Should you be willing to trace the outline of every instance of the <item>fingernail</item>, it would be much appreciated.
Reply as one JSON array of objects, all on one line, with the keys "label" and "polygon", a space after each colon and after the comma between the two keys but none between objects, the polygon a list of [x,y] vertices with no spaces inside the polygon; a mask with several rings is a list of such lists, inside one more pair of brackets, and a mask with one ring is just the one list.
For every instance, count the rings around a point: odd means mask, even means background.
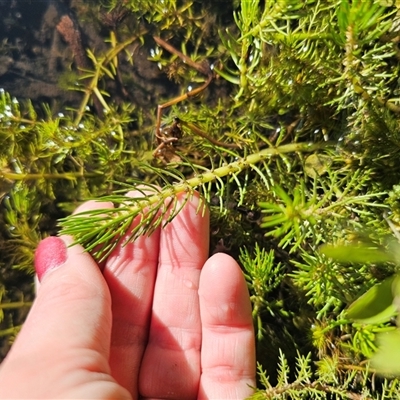
[{"label": "fingernail", "polygon": [[67,258],[67,249],[66,245],[62,239],[58,237],[48,237],[40,242],[36,250],[34,262],[36,273],[40,282],[43,278],[43,277],[47,272],[56,268],[64,264]]}]

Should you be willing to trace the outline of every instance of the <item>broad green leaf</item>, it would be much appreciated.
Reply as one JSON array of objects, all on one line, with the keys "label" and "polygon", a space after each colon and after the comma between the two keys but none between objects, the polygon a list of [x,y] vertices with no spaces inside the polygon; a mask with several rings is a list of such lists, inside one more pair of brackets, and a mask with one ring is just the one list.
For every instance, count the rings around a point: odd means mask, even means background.
[{"label": "broad green leaf", "polygon": [[358,243],[353,245],[322,245],[320,248],[320,252],[326,256],[343,263],[374,263],[395,262],[395,256],[385,249],[369,244]]},{"label": "broad green leaf", "polygon": [[396,274],[398,275],[394,275],[394,280],[392,286],[392,293],[394,298],[400,297],[400,274]]},{"label": "broad green leaf", "polygon": [[364,294],[351,304],[347,312],[347,317],[359,323],[368,324],[379,324],[387,321],[396,314],[396,307],[393,303],[394,298],[393,289],[394,284],[397,286],[400,279],[398,276],[393,276],[389,278],[371,288]]},{"label": "broad green leaf", "polygon": [[400,330],[397,329],[392,331],[381,333],[377,336],[378,351],[374,355],[371,360],[371,366],[377,370],[379,374],[388,375],[393,375],[400,376]]}]

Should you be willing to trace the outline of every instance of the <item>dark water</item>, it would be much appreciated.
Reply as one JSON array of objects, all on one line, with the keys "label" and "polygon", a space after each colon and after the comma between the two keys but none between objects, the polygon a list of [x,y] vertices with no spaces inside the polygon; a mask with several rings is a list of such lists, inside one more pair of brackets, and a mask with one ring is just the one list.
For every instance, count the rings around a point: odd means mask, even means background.
[{"label": "dark water", "polygon": [[[79,72],[79,67],[70,44],[59,31],[58,26],[62,18],[66,16],[73,19],[81,36],[83,54],[88,47],[98,55],[103,54],[108,48],[104,41],[109,35],[109,28],[100,22],[102,15],[99,11],[99,20],[81,22],[78,15],[85,2],[79,1],[64,2],[60,0],[6,0],[0,2],[0,87],[18,99],[31,99],[35,104],[48,103],[55,113],[66,106],[76,108],[83,94],[67,89],[72,85],[71,81]],[[122,92],[115,83],[109,81],[107,89],[112,93],[113,101],[132,101],[140,107],[155,107],[158,97],[166,97],[176,89],[156,65],[148,60],[150,47],[155,45],[148,40],[144,45],[133,44],[130,49],[135,61],[132,65],[121,60],[120,70],[134,84]],[[85,68],[91,69],[92,65],[87,57]]]}]

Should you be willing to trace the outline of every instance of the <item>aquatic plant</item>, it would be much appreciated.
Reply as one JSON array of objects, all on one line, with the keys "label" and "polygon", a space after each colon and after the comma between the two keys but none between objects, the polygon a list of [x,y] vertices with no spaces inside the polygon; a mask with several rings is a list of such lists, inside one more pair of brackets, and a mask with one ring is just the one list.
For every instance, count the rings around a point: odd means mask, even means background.
[{"label": "aquatic plant", "polygon": [[[102,14],[101,25],[109,30],[106,50],[86,49],[91,67],[78,74],[70,89],[82,91],[81,103],[71,110],[54,113],[49,106],[39,111],[37,104],[19,101],[3,90],[0,95],[0,149],[2,194],[0,286],[1,335],[11,341],[19,329],[20,315],[14,311],[29,307],[32,296],[20,282],[32,283],[32,256],[39,239],[52,233],[69,232],[101,261],[113,248],[112,237],[127,231],[137,214],[143,217],[130,239],[150,233],[169,209],[172,218],[179,211],[174,200],[178,193],[198,190],[211,212],[211,251],[223,248],[240,261],[249,286],[258,341],[259,385],[252,399],[329,399],[396,398],[400,386],[397,378],[376,378],[377,369],[367,361],[378,351],[377,334],[397,331],[393,312],[366,324],[347,308],[363,294],[395,273],[397,260],[383,255],[393,252],[392,238],[399,225],[399,77],[399,7],[395,1],[353,0],[261,1],[253,0],[226,2],[223,10],[213,2],[167,0],[163,2],[108,0],[101,5],[81,6],[76,12],[81,21]],[[153,109],[139,103],[128,92],[137,88],[130,71],[137,64],[140,47],[161,76],[176,82],[170,90],[152,95]],[[117,209],[70,216],[73,209],[87,198],[100,198],[113,201]],[[124,193],[140,186],[144,196],[127,200]],[[169,104],[157,115],[158,104]],[[353,251],[365,258],[348,256]],[[153,152],[164,139],[160,152]],[[173,47],[164,46],[157,37]]]}]

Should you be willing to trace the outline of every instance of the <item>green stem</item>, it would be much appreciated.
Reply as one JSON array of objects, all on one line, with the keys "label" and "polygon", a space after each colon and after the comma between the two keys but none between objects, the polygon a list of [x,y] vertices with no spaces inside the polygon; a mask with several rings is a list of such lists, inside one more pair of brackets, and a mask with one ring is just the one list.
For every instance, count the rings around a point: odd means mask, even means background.
[{"label": "green stem", "polygon": [[297,152],[311,152],[326,147],[330,144],[326,142],[324,143],[297,143],[285,145],[275,148],[268,148],[256,153],[243,158],[239,160],[211,171],[200,174],[174,186],[174,193],[178,193],[184,191],[188,186],[194,188],[222,177],[233,174],[236,174],[270,157],[282,154]]},{"label": "green stem", "polygon": [[[190,193],[196,188],[210,182],[216,181],[225,176],[236,175],[248,168],[270,157],[295,152],[311,152],[332,145],[325,141],[323,143],[295,143],[264,149],[259,152],[245,157],[224,166],[198,174],[191,178],[182,180],[174,185],[168,185],[156,194],[136,201],[132,207],[122,207],[118,209],[110,209],[108,214],[111,218],[94,216],[87,212],[75,214],[61,220],[62,233],[72,235],[75,239],[75,243],[79,243],[89,251],[100,247],[100,251],[95,251],[94,257],[104,260],[113,247],[110,242],[113,238],[125,235],[130,226],[130,222],[141,213],[143,225],[147,228],[139,229],[129,237],[131,241],[142,234],[147,233],[162,223],[162,218],[153,218],[168,198],[175,198],[180,193]],[[101,248],[101,244],[106,244],[105,248]],[[107,210],[103,210],[106,216]],[[96,218],[98,223],[94,222]]]},{"label": "green stem", "polygon": [[16,309],[24,307],[31,307],[32,303],[33,302],[27,302],[22,301],[18,302],[13,302],[0,304],[0,309]]},{"label": "green stem", "polygon": [[1,172],[0,175],[1,178],[16,181],[38,180],[41,179],[60,179],[73,180],[77,178],[86,177],[95,177],[101,175],[100,173],[89,173],[79,172],[73,173],[73,172],[57,174],[57,173],[52,174],[50,173],[33,174],[29,173],[21,173],[23,174],[15,173]]},{"label": "green stem", "polygon": [[17,327],[7,328],[9,329],[0,330],[0,337],[5,337],[11,335],[12,335],[18,332],[20,328],[20,326],[15,326]]},{"label": "green stem", "polygon": [[102,69],[112,61],[113,61],[118,54],[137,39],[137,36],[135,36],[117,46],[112,48],[100,62],[96,63],[96,69],[92,79],[88,86],[85,90],[85,94],[81,104],[77,113],[77,116],[74,122],[74,125],[78,125],[83,117],[86,107],[93,92],[97,92],[97,96],[105,109],[109,111],[109,107],[98,90],[97,86],[100,79],[104,73]]},{"label": "green stem", "polygon": [[331,145],[331,143],[326,142],[322,143],[297,143],[284,145],[274,148],[268,148],[260,151],[260,152],[253,154],[221,167],[197,175],[193,177],[178,183],[172,186],[168,186],[161,190],[161,192],[148,198],[131,210],[134,213],[138,212],[143,208],[160,202],[160,198],[164,199],[189,190],[189,191],[207,183],[212,182],[220,178],[230,175],[237,174],[257,163],[273,156],[289,153],[298,152],[311,152]]}]

